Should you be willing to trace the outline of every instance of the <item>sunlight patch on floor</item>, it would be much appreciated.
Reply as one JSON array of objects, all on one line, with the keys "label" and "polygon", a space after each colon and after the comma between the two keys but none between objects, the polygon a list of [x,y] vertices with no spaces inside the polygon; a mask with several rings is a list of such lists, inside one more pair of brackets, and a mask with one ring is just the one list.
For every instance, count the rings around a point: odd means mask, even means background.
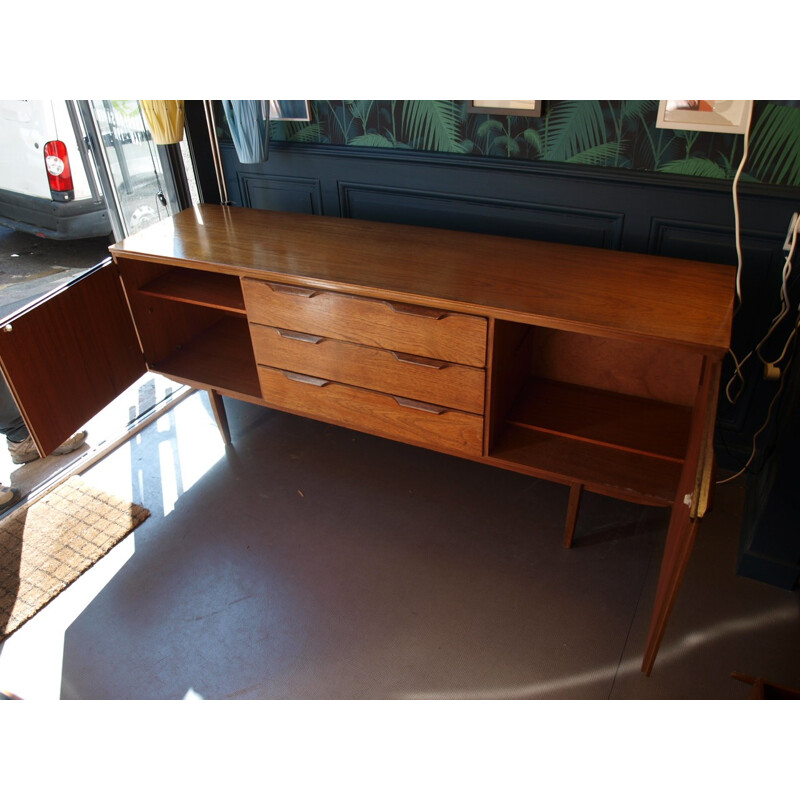
[{"label": "sunlight patch on floor", "polygon": [[213,416],[206,394],[197,392],[191,395],[106,457],[97,465],[83,474],[82,478],[103,490],[146,507],[156,516],[167,516],[174,508],[179,498],[193,487],[224,455],[225,447]]},{"label": "sunlight patch on floor", "polygon": [[61,698],[62,666],[65,632],[122,569],[135,552],[135,537],[131,533],[55,599],[24,624],[3,643],[0,652],[0,689],[12,691],[24,699],[57,699]]},{"label": "sunlight patch on floor", "polygon": [[181,425],[175,429],[175,414],[168,414],[158,420],[157,428],[159,433],[158,458],[161,480],[163,515],[167,516],[174,508],[178,499],[201,479],[222,457],[225,451],[224,444],[214,421],[209,415],[206,406],[208,401],[206,394],[194,395],[192,401],[181,405]]},{"label": "sunlight patch on floor", "polygon": [[[606,683],[623,674],[637,674],[641,667],[641,656],[635,656],[607,666],[516,686],[505,685],[489,688],[450,690],[439,692],[411,693],[404,695],[402,699],[435,699],[458,698],[481,699],[543,699],[549,697],[562,697],[570,691],[597,684]],[[660,648],[654,669],[667,668],[667,664],[686,657],[689,652],[713,642],[742,632],[790,623],[797,618],[796,610],[784,607],[778,607],[770,611],[728,620],[702,630],[693,631],[680,639],[677,643]]]},{"label": "sunlight patch on floor", "polygon": [[[205,393],[194,393],[123,444],[81,475],[82,480],[104,491],[149,508],[153,516],[166,515],[173,510],[178,499],[205,475],[224,455],[225,448]],[[62,664],[65,632],[120,571],[134,554],[137,531],[133,531],[52,602],[34,616],[0,646],[0,689],[17,694],[24,699],[59,699],[62,693]],[[192,689],[186,699],[203,699]]]}]

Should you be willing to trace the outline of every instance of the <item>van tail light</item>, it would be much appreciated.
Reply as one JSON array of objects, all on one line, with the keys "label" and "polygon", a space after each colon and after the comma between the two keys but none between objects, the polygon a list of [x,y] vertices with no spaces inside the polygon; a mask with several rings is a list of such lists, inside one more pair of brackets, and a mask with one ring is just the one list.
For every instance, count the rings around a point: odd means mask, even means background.
[{"label": "van tail light", "polygon": [[69,159],[66,146],[61,140],[54,140],[46,143],[44,147],[44,157],[52,198],[56,200],[69,200],[74,199],[74,188]]}]

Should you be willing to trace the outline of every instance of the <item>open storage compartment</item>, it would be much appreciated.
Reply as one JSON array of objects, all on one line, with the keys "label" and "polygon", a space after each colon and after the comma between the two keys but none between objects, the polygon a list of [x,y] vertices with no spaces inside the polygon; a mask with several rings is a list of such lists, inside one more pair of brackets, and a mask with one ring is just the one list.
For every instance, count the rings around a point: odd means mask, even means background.
[{"label": "open storage compartment", "polygon": [[118,259],[121,276],[144,356],[149,368],[176,380],[211,387],[229,394],[260,399],[260,388],[241,288],[240,280],[237,276],[185,268],[178,268]]},{"label": "open storage compartment", "polygon": [[675,497],[689,438],[692,413],[703,364],[701,355],[652,342],[632,341],[496,320],[492,338],[489,414],[487,424],[487,457],[515,470],[567,483],[579,482],[594,492],[656,505],[670,505]]}]

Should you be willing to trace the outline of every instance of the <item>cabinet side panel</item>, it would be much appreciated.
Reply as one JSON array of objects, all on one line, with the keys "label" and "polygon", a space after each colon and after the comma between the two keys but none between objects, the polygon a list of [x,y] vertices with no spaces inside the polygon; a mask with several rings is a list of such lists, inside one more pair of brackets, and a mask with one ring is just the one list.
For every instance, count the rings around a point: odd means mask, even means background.
[{"label": "cabinet side panel", "polygon": [[500,320],[491,320],[491,345],[488,372],[488,393],[486,414],[487,424],[486,436],[487,452],[491,451],[497,438],[505,424],[506,418],[515,400],[529,375],[530,370],[532,331],[529,326]]}]

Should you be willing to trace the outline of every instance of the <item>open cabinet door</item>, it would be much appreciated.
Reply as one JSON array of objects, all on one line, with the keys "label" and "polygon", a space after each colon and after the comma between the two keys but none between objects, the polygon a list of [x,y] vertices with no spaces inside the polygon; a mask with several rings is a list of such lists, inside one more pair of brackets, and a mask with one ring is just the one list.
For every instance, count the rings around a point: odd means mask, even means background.
[{"label": "open cabinet door", "polygon": [[693,414],[689,445],[667,534],[642,667],[644,674],[650,675],[692,551],[699,525],[708,507],[713,478],[713,437],[720,383],[721,362],[712,362],[705,358],[703,374]]},{"label": "open cabinet door", "polygon": [[0,366],[24,419],[41,455],[47,455],[145,373],[146,367],[115,265],[104,263],[33,305],[0,321]]}]

